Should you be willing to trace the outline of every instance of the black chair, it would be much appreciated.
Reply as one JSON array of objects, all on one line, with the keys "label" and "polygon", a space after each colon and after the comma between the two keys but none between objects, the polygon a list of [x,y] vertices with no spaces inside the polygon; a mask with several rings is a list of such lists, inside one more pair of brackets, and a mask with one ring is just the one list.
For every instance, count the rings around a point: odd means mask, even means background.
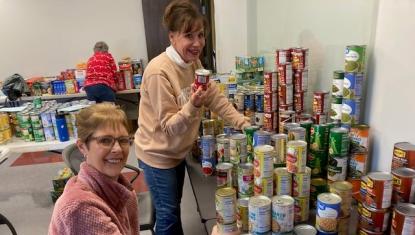
[{"label": "black chair", "polygon": [[[141,193],[137,193],[139,213],[140,231],[150,230],[153,235],[154,235],[155,215],[155,209],[151,197],[150,192],[143,192]],[[76,176],[80,169],[80,164],[84,161],[84,157],[75,144],[71,144],[64,149],[62,153],[63,158],[66,164],[72,171]],[[141,172],[139,168],[130,165],[126,165],[125,168],[129,169],[137,173],[131,180],[131,184],[138,177]]]},{"label": "black chair", "polygon": [[17,235],[17,233],[15,229],[11,223],[5,216],[0,213],[0,225],[3,224],[7,225],[13,235]]}]

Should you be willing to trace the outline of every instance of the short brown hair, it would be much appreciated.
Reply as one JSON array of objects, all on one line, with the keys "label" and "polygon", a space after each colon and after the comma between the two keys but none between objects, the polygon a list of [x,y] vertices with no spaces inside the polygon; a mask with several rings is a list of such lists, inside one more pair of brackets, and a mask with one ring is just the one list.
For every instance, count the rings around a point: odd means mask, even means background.
[{"label": "short brown hair", "polygon": [[203,27],[206,34],[208,27],[208,22],[205,17],[201,14],[195,4],[192,3],[188,0],[174,0],[166,7],[163,18],[163,22],[165,26],[169,31],[174,32],[188,33],[194,31],[201,29]]},{"label": "short brown hair", "polygon": [[101,41],[97,42],[94,46],[94,52],[108,52],[109,48],[107,44],[103,41]]},{"label": "short brown hair", "polygon": [[96,131],[101,128],[110,127],[114,129],[118,129],[122,127],[126,128],[127,132],[131,131],[130,130],[126,114],[120,107],[109,103],[105,103],[96,104],[89,107],[81,110],[76,116],[76,122],[78,137],[81,141],[86,143],[89,137]]}]

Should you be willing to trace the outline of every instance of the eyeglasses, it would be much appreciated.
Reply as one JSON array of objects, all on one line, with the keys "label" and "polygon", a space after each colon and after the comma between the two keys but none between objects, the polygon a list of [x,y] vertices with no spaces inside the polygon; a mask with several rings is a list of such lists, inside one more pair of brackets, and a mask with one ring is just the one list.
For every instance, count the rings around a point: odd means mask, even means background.
[{"label": "eyeglasses", "polygon": [[94,137],[92,136],[87,139],[88,140],[96,140],[98,144],[104,147],[111,148],[114,146],[116,140],[122,148],[123,147],[128,147],[131,145],[133,138],[129,136],[121,136],[117,138],[116,138],[112,136],[100,136]]}]

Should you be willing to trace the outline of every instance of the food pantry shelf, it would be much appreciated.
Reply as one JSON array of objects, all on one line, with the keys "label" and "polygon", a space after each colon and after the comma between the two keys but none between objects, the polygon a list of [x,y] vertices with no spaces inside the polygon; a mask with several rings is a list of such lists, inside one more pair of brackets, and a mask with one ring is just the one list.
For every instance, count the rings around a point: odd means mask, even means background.
[{"label": "food pantry shelf", "polygon": [[[21,100],[24,101],[31,101],[36,98],[39,97],[43,100],[63,99],[72,98],[82,97],[86,97],[86,93],[85,92],[81,92],[81,93],[70,94],[58,95],[53,95],[35,96],[27,96],[21,97]],[[129,94],[140,93],[140,89],[131,89],[129,90],[117,91],[116,94]]]}]

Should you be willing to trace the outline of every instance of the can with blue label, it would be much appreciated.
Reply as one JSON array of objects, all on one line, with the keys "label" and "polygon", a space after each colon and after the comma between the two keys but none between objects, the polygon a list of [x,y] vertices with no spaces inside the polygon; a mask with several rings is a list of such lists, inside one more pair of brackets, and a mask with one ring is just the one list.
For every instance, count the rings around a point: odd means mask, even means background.
[{"label": "can with blue label", "polygon": [[256,112],[264,112],[264,92],[258,91],[259,92],[255,93],[255,107]]},{"label": "can with blue label", "polygon": [[253,147],[259,146],[262,145],[270,145],[271,143],[271,133],[266,131],[262,131],[258,130],[259,131],[255,131],[253,137]]},{"label": "can with blue label", "polygon": [[244,106],[245,110],[250,110],[254,111],[255,109],[255,93],[251,92],[247,92],[245,93],[244,94]]},{"label": "can with blue label", "polygon": [[139,89],[141,85],[142,81],[142,75],[140,74],[134,74],[133,77],[134,84],[134,88]]},{"label": "can with blue label", "polygon": [[360,100],[350,99],[343,99],[342,104],[342,116],[341,121],[342,123],[351,125],[358,124],[360,119]]},{"label": "can with blue label", "polygon": [[204,174],[208,176],[212,175],[215,170],[216,161],[215,154],[215,148],[216,150],[215,142],[215,138],[211,135],[201,136],[201,143],[202,157],[201,161],[202,165],[202,170]]},{"label": "can with blue label", "polygon": [[354,99],[361,98],[362,94],[362,90],[364,78],[364,74],[362,73],[345,73],[344,81],[343,86],[343,94],[344,98],[349,99]]},{"label": "can with blue label", "polygon": [[59,140],[62,142],[70,140],[69,139],[69,134],[66,121],[65,119],[65,115],[56,115],[56,126],[58,133]]},{"label": "can with blue label", "polygon": [[337,223],[340,213],[341,203],[342,199],[339,195],[332,193],[320,193],[317,198],[316,227],[318,231],[321,231],[327,233],[336,233],[338,229]]}]

